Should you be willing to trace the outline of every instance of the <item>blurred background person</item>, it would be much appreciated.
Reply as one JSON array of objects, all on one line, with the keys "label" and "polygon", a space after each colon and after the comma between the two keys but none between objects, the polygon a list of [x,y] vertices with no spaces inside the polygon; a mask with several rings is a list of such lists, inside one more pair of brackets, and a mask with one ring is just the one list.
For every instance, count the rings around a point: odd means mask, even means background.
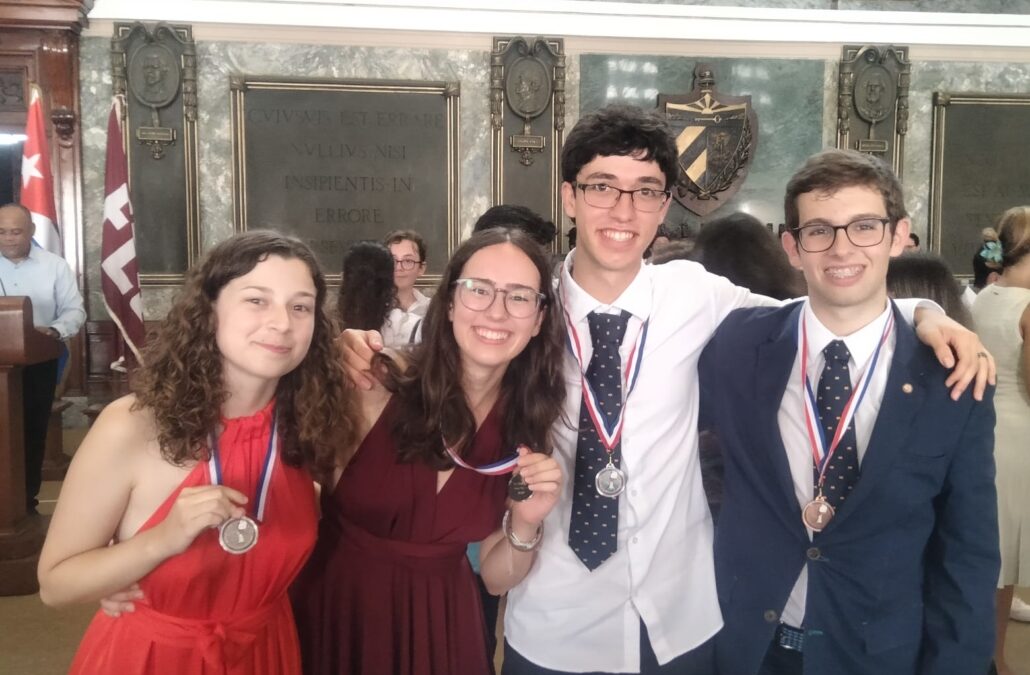
[{"label": "blurred background person", "polygon": [[342,329],[351,328],[363,330],[380,330],[388,344],[397,342],[406,343],[410,335],[397,335],[387,315],[394,306],[396,289],[394,281],[395,261],[389,249],[375,241],[361,241],[353,243],[344,255],[342,265],[342,278],[338,296],[337,313]]},{"label": "blurred background person", "polygon": [[932,300],[940,305],[948,316],[967,327],[972,328],[972,320],[969,312],[962,300],[962,291],[951,270],[939,256],[930,253],[913,252],[892,258],[889,263],[887,278],[888,294],[894,298],[923,298]]},{"label": "blurred background person", "polygon": [[[28,296],[32,302],[33,324],[37,331],[56,339],[68,340],[78,333],[86,317],[83,301],[71,269],[64,259],[32,243],[35,230],[29,210],[18,204],[8,204],[0,207],[0,296]],[[37,496],[42,483],[42,472],[48,424],[59,378],[59,358],[23,367],[22,375],[23,420],[25,463],[26,507],[28,514],[36,514]]]},{"label": "blurred background person", "polygon": [[747,288],[753,292],[777,299],[786,299],[799,297],[805,294],[803,281],[799,273],[792,267],[775,235],[755,217],[743,212],[737,212],[711,221],[705,224],[695,238],[692,259],[703,265],[707,271],[725,277],[737,285]]},{"label": "blurred background person", "polygon": [[[384,245],[388,248],[394,259],[394,282],[396,289],[394,306],[389,312],[387,317],[394,335],[398,336],[399,343],[392,344],[386,343],[388,347],[418,341],[421,320],[425,315],[429,305],[429,298],[416,288],[416,283],[426,270],[427,252],[425,243],[421,235],[412,230],[399,230],[389,233],[384,240]],[[403,336],[408,338],[400,341]]]},{"label": "blurred background person", "polygon": [[532,210],[524,206],[503,204],[491,207],[479,217],[473,227],[473,233],[496,227],[512,228],[519,229],[529,234],[532,239],[549,251],[554,243],[556,235],[556,229],[554,223],[542,217]]},{"label": "blurred background person", "polygon": [[995,453],[997,472],[1000,541],[1002,562],[997,599],[997,624],[995,662],[999,675],[1014,674],[1005,662],[1004,651],[1008,620],[1012,609],[1015,586],[1030,586],[1030,490],[1030,453],[1027,449],[1030,436],[1030,205],[1008,209],[1000,218],[996,229],[1001,256],[1001,272],[996,282],[986,287],[977,295],[972,311],[974,323],[984,345],[994,356],[997,366]]}]

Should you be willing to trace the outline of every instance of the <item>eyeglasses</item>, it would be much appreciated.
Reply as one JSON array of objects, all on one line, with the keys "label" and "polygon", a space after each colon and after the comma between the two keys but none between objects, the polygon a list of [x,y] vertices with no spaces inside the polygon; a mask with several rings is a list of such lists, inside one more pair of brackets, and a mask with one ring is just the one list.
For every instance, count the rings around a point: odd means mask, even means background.
[{"label": "eyeglasses", "polygon": [[460,278],[453,283],[457,288],[456,294],[463,305],[470,310],[479,312],[484,311],[492,306],[498,293],[504,293],[504,305],[507,312],[512,318],[527,318],[533,316],[546,300],[546,295],[528,287],[518,286],[505,289],[499,289],[490,281],[482,279],[468,278]]},{"label": "eyeglasses", "polygon": [[574,183],[575,187],[582,191],[584,199],[588,205],[598,208],[612,208],[617,205],[622,195],[629,194],[634,207],[639,211],[646,212],[658,212],[668,199],[670,195],[669,191],[646,187],[633,190],[625,190],[603,183]]},{"label": "eyeglasses", "polygon": [[886,230],[886,225],[890,222],[890,218],[861,218],[844,225],[817,224],[804,226],[793,231],[794,236],[804,251],[812,253],[822,252],[828,250],[834,245],[838,231],[844,231],[849,241],[854,245],[860,247],[869,247],[878,245],[883,241]]},{"label": "eyeglasses", "polygon": [[395,266],[405,271],[409,271],[422,264],[424,261],[420,261],[411,259],[398,259],[394,258]]}]

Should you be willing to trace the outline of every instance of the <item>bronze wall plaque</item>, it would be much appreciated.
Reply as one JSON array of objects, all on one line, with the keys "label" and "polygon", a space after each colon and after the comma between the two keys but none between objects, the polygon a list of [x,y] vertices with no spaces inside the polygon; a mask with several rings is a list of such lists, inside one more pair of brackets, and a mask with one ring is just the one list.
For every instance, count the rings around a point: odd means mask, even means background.
[{"label": "bronze wall plaque", "polygon": [[338,283],[343,253],[352,242],[363,239],[380,239],[391,229],[414,229],[424,237],[429,251],[425,283],[437,283],[450,255],[460,241],[458,140],[459,132],[459,84],[446,82],[301,79],[241,76],[231,79],[232,129],[234,169],[234,220],[237,230],[273,228],[298,236],[312,246],[331,282]]},{"label": "bronze wall plaque", "polygon": [[111,48],[114,94],[121,96],[126,106],[124,132],[136,232],[136,245],[142,285],[168,285],[181,283],[185,272],[198,258],[200,253],[197,140],[196,54],[190,26],[160,23],[152,27],[138,23],[116,23]]},{"label": "bronze wall plaque", "polygon": [[897,175],[902,177],[904,143],[908,120],[908,95],[911,64],[908,57],[908,47],[846,45],[842,49],[839,71],[837,148],[849,148],[877,156],[890,164]]},{"label": "bronze wall plaque", "polygon": [[931,186],[929,212],[930,246],[942,256],[956,275],[967,278],[972,276],[972,258],[981,243],[981,230],[985,227],[993,227],[1001,213],[1011,207],[1030,203],[1030,158],[1021,148],[1020,139],[1030,138],[1030,95],[1004,95],[934,92],[933,99]]},{"label": "bronze wall plaque", "polygon": [[[562,38],[494,37],[491,59],[492,204],[513,204],[525,206],[551,220],[560,228],[562,216],[559,194],[560,182],[560,158],[563,141],[565,106],[565,58]],[[559,249],[562,237],[557,236],[554,249]]]},{"label": "bronze wall plaque", "polygon": [[702,217],[717,209],[738,191],[746,178],[757,145],[758,119],[749,96],[728,96],[716,91],[714,72],[707,63],[695,66],[693,90],[687,95],[658,94],[658,109],[666,118],[676,138],[680,171],[679,182],[671,187],[673,197],[685,208]]}]

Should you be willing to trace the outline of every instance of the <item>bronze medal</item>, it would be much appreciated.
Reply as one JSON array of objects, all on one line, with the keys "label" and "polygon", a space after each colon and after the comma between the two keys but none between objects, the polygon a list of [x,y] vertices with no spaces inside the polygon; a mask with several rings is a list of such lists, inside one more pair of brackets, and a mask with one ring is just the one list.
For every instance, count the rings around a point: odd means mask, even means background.
[{"label": "bronze medal", "polygon": [[523,477],[518,473],[514,473],[508,484],[508,494],[511,499],[518,502],[527,500],[532,497],[533,493]]},{"label": "bronze medal", "polygon": [[816,532],[822,531],[829,523],[835,515],[835,510],[833,506],[828,503],[824,496],[820,493],[811,501],[806,504],[802,511],[802,520],[806,526]]},{"label": "bronze medal", "polygon": [[256,522],[247,516],[237,518],[230,518],[223,523],[219,530],[219,543],[226,552],[236,555],[246,553],[256,545],[258,537],[258,527]]}]

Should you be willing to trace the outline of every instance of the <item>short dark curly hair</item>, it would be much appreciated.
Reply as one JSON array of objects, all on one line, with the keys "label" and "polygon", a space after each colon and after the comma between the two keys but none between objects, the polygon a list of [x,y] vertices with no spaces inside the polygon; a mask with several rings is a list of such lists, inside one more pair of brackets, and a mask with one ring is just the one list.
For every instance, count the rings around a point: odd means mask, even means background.
[{"label": "short dark curly hair", "polygon": [[611,105],[583,116],[571,130],[563,146],[561,162],[562,180],[573,184],[582,167],[598,157],[609,156],[638,156],[642,161],[656,161],[666,178],[665,188],[669,189],[676,184],[679,174],[678,155],[675,140],[665,120],[654,111],[646,111],[638,107],[621,105]]}]

